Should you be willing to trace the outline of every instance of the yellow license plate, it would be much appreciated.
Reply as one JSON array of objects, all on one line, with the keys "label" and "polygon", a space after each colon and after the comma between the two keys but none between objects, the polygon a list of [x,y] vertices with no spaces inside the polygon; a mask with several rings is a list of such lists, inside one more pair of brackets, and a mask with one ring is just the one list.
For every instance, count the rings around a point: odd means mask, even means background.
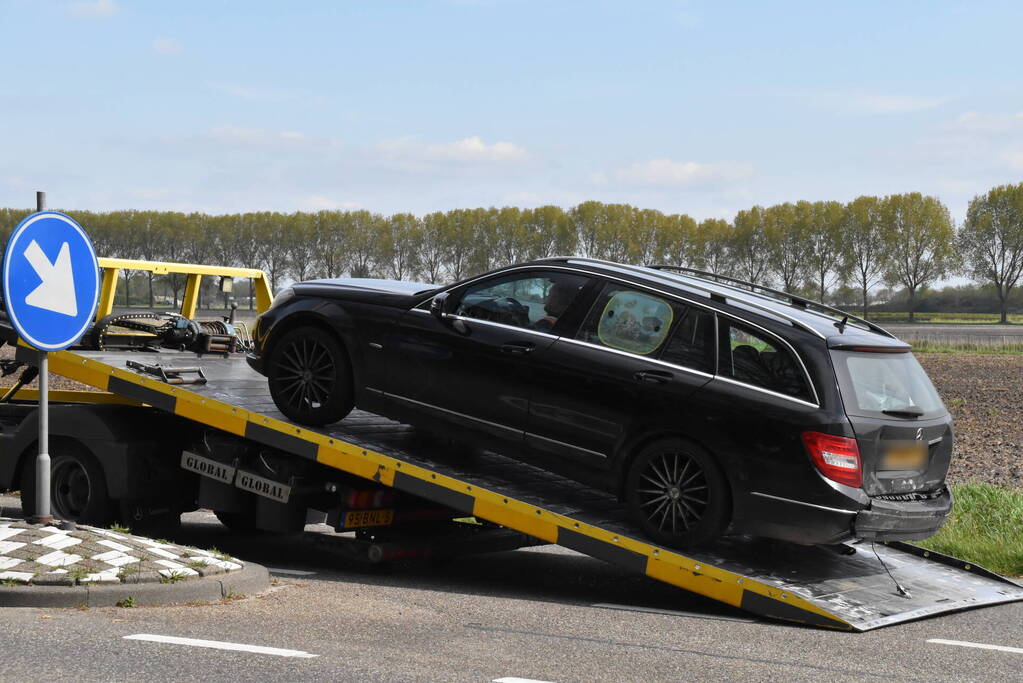
[{"label": "yellow license plate", "polygon": [[889,446],[883,460],[883,470],[920,470],[925,468],[927,451],[924,443],[915,443],[907,445]]},{"label": "yellow license plate", "polygon": [[365,510],[349,511],[344,514],[343,523],[343,528],[355,528],[371,526],[380,526],[392,524],[394,519],[394,510],[388,509],[382,509],[380,510]]}]

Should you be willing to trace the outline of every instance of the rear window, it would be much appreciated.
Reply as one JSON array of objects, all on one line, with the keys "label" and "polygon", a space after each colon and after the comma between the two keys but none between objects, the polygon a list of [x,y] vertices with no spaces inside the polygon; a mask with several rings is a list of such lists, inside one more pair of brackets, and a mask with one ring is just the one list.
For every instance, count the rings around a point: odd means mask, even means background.
[{"label": "rear window", "polygon": [[847,414],[874,417],[887,417],[886,411],[919,413],[926,418],[946,413],[943,403],[923,369],[911,353],[882,353],[839,351],[831,351]]}]

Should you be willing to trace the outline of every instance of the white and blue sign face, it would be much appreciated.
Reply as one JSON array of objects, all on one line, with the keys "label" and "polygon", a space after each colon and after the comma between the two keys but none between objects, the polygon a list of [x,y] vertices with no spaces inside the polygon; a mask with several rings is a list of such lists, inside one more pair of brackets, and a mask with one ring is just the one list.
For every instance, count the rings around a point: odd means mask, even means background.
[{"label": "white and blue sign face", "polygon": [[87,234],[73,219],[59,212],[45,211],[27,216],[14,231],[8,241],[3,262],[3,296],[9,318],[21,338],[37,349],[49,351],[65,349],[75,343],[91,325],[97,307],[99,291],[99,270],[93,245]]}]

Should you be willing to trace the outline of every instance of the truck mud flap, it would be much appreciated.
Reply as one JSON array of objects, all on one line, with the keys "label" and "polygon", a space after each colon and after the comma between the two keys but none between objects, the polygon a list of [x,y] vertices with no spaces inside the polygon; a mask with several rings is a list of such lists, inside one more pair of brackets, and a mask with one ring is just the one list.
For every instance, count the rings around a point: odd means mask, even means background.
[{"label": "truck mud flap", "polygon": [[284,504],[288,503],[291,496],[291,485],[276,481],[188,451],[183,451],[181,461],[181,468],[226,485],[232,485],[238,489]]}]

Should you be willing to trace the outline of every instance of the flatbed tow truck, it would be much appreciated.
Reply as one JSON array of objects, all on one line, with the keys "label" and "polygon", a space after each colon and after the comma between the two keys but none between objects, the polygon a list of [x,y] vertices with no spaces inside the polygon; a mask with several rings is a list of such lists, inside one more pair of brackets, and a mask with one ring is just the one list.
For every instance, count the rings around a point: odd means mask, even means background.
[{"label": "flatbed tow truck", "polygon": [[[229,528],[301,532],[307,522],[327,522],[339,531],[357,531],[341,552],[369,561],[446,553],[487,552],[550,542],[761,616],[832,629],[862,631],[962,609],[1023,600],[1021,585],[975,565],[905,543],[844,545],[839,548],[808,547],[746,537],[728,537],[706,549],[679,551],[649,543],[630,523],[622,504],[611,496],[493,453],[466,454],[407,425],[359,410],[325,429],[294,424],[276,410],[264,379],[249,368],[241,353],[204,355],[171,349],[154,352],[71,350],[50,353],[50,372],[89,385],[98,391],[51,393],[51,457],[85,451],[101,481],[91,493],[120,503],[121,517],[141,521],[198,507],[211,508]],[[118,269],[184,274],[189,278],[181,315],[193,318],[200,277],[252,277],[259,312],[272,300],[263,273],[253,270],[101,259],[104,282],[97,320],[111,313]],[[21,388],[0,405],[0,487],[17,488],[18,476],[34,458],[35,392]],[[16,358],[30,365],[37,353],[19,345]],[[183,379],[182,367],[201,369],[202,381]],[[453,521],[473,517],[482,525]]]}]

